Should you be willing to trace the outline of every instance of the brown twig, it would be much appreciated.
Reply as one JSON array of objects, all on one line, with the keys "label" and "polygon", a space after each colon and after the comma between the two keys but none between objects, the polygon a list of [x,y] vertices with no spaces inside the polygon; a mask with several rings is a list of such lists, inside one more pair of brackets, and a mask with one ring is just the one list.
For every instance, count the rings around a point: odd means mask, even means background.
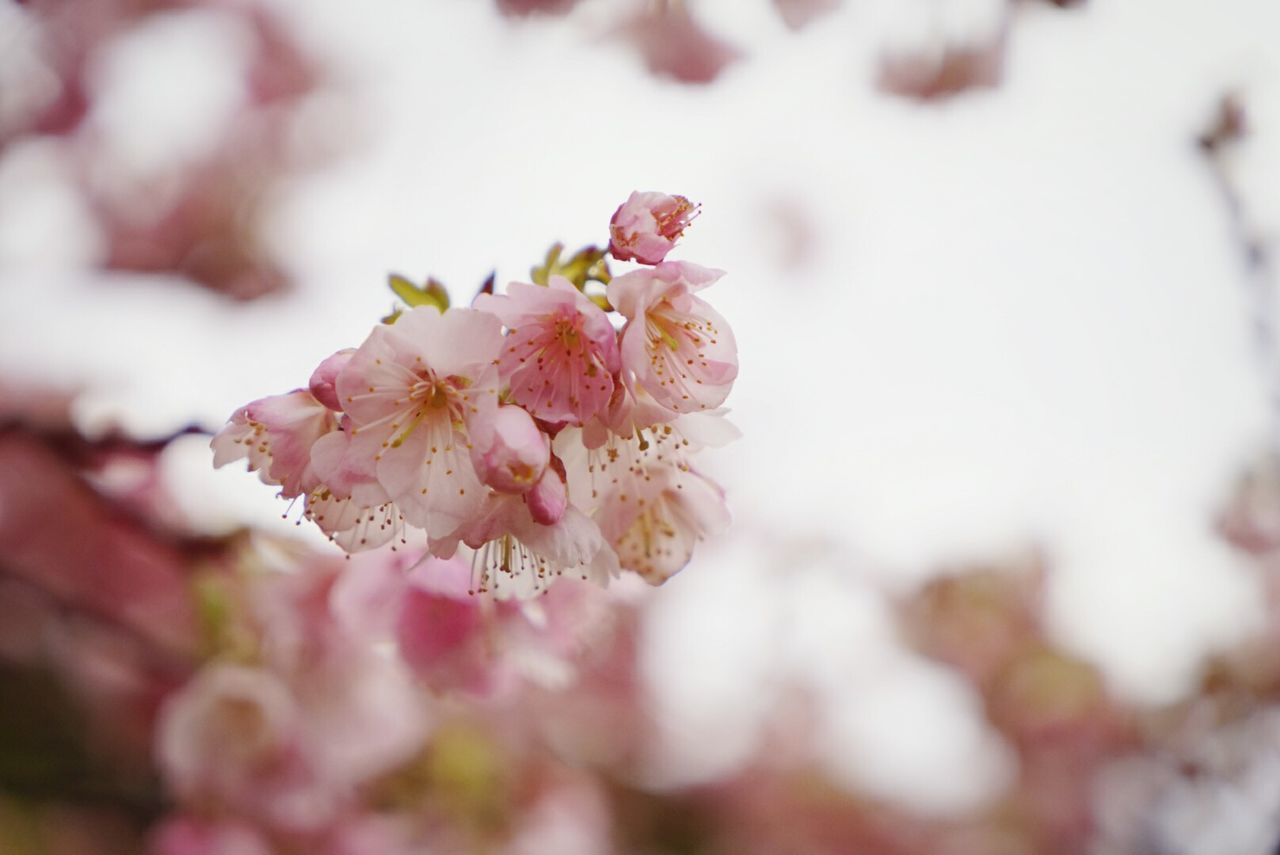
[{"label": "brown twig", "polygon": [[1255,347],[1263,364],[1269,409],[1273,420],[1273,442],[1276,450],[1280,452],[1280,338],[1273,306],[1276,294],[1274,262],[1268,242],[1251,221],[1244,197],[1232,173],[1228,162],[1231,154],[1248,134],[1247,113],[1237,94],[1229,93],[1219,98],[1212,121],[1196,140],[1227,212],[1232,234],[1242,256],[1247,296],[1249,300]]}]

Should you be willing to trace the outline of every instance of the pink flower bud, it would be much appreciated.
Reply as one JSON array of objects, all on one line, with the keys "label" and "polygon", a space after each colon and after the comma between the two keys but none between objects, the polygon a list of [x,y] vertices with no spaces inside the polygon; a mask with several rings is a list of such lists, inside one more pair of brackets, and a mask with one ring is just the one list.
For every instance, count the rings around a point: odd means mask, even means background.
[{"label": "pink flower bud", "polygon": [[[538,482],[525,496],[525,501],[531,516],[537,523],[548,526],[557,524],[564,515],[568,505],[567,488],[561,467],[551,465],[546,468]],[[558,459],[553,459],[553,463],[558,463]]]},{"label": "pink flower bud", "polygon": [[633,192],[626,202],[615,211],[610,224],[610,251],[615,258],[621,261],[634,259],[644,264],[654,265],[663,261],[696,214],[698,207],[682,196],[672,196],[656,192]]},{"label": "pink flower bud", "polygon": [[351,357],[355,352],[355,348],[346,348],[336,352],[324,360],[314,371],[309,382],[309,388],[312,395],[329,409],[336,411],[342,410],[335,387],[335,382],[338,374],[345,368]]},{"label": "pink flower bud", "polygon": [[549,457],[549,441],[539,429],[530,415],[522,407],[508,405],[498,408],[492,423],[493,431],[489,447],[473,455],[476,470],[486,484],[501,492],[512,493],[526,493],[532,489],[545,470]]}]

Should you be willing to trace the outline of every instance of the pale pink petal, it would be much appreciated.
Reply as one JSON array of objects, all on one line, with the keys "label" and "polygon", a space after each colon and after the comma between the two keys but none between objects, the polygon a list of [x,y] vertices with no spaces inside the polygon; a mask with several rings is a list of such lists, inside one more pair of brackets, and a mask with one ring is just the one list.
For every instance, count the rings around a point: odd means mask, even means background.
[{"label": "pale pink petal", "polygon": [[460,526],[476,510],[485,493],[470,457],[472,445],[487,446],[492,440],[492,423],[497,411],[497,355],[501,343],[500,324],[495,316],[465,308],[441,313],[430,307],[419,307],[403,315],[394,325],[376,328],[338,376],[335,387],[351,422],[349,455],[372,466],[378,482],[410,524],[426,530],[431,538],[445,537]]},{"label": "pale pink petal", "polygon": [[672,422],[673,429],[690,442],[691,450],[701,448],[717,448],[722,447],[742,437],[741,430],[727,418],[728,410],[724,408],[682,415]]},{"label": "pale pink petal", "polygon": [[669,469],[666,473],[666,479],[659,489],[647,497],[645,506],[634,515],[630,525],[613,543],[621,566],[637,573],[652,584],[660,585],[687,564],[698,541],[721,531],[728,526],[730,520],[721,489],[708,479],[691,470]]},{"label": "pale pink petal", "polygon": [[571,505],[555,525],[542,525],[534,520],[524,502],[517,496],[493,494],[474,527],[467,531],[466,542],[477,550],[478,591],[491,593],[499,599],[536,597],[560,576],[588,579],[604,586],[617,572],[617,560],[595,523]]},{"label": "pale pink petal", "polygon": [[705,302],[691,293],[716,281],[721,272],[682,262],[665,262],[650,270],[639,270],[614,279],[609,286],[609,299],[629,321],[622,335],[621,352],[625,379],[650,395],[656,403],[677,414],[716,408],[725,400],[738,373],[736,343],[727,322]]},{"label": "pale pink petal", "polygon": [[341,499],[350,498],[360,507],[374,507],[390,501],[390,496],[376,479],[376,462],[373,456],[359,453],[359,449],[352,449],[350,431],[337,430],[323,436],[312,446],[311,453],[312,468],[320,482],[336,497]]},{"label": "pale pink petal", "polygon": [[454,532],[474,515],[484,500],[487,490],[476,473],[465,439],[446,421],[434,419],[420,425],[399,445],[383,450],[377,464],[378,480],[393,497],[408,523],[426,531],[431,538],[444,537]]},{"label": "pale pink petal", "polygon": [[442,314],[431,306],[419,306],[401,315],[395,324],[385,327],[390,332],[398,353],[421,357],[424,362],[440,375],[472,376],[475,366],[491,363],[497,356],[501,343],[500,323],[487,313],[465,308],[453,308]]},{"label": "pale pink petal", "polygon": [[316,481],[310,466],[310,449],[321,436],[337,428],[337,418],[306,390],[296,390],[287,394],[259,399],[237,410],[223,429],[211,441],[216,467],[241,458],[248,458],[250,471],[257,470],[263,483],[280,486],[283,497],[294,497],[313,487]]},{"label": "pale pink petal", "polygon": [[390,543],[403,543],[405,539],[405,521],[403,515],[394,503],[389,502],[375,506],[361,505],[351,498],[341,499],[321,487],[306,496],[304,516],[329,536],[330,540],[347,552],[352,553],[375,549]]},{"label": "pale pink petal", "polygon": [[582,423],[606,408],[614,389],[613,376],[619,368],[616,331],[603,311],[562,276],[553,276],[547,287],[516,282],[509,284],[506,295],[480,295],[475,304],[500,318],[508,328],[499,363],[502,378],[509,384],[512,399],[534,416],[549,422]]}]

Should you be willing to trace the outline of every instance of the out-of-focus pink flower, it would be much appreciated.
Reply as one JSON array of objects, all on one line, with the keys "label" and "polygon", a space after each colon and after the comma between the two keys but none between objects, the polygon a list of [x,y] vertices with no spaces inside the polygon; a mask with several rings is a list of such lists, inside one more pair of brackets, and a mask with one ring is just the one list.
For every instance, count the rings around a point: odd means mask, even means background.
[{"label": "out-of-focus pink flower", "polygon": [[180,798],[189,802],[212,802],[240,814],[290,826],[311,827],[321,822],[335,806],[330,794],[316,786],[314,770],[308,767],[301,743],[302,715],[288,687],[277,677],[264,669],[228,664],[214,664],[201,671],[189,684],[171,698],[162,710],[157,733],[157,760],[169,784]]},{"label": "out-of-focus pink flower", "polygon": [[396,624],[396,639],[400,654],[417,676],[434,690],[495,698],[508,697],[528,684],[558,688],[571,679],[584,647],[613,617],[605,601],[607,595],[599,586],[569,578],[560,579],[540,599],[520,602],[474,596],[474,572],[469,561],[457,557],[446,560],[428,558],[411,572]]},{"label": "out-of-focus pink flower", "polygon": [[333,826],[325,830],[322,840],[315,841],[316,848],[309,850],[319,855],[436,855],[441,851],[416,838],[415,829],[418,825],[413,815],[407,812],[388,812],[384,813],[358,813],[343,817]]},{"label": "out-of-focus pink flower", "polygon": [[322,361],[312,374],[309,383],[309,390],[314,397],[331,410],[340,412],[342,408],[337,396],[335,385],[337,376],[350,360],[351,356],[355,353],[355,348],[345,348],[336,352]]},{"label": "out-of-focus pink flower", "polygon": [[479,694],[487,693],[492,687],[499,669],[497,655],[486,642],[484,628],[487,621],[501,617],[494,611],[509,612],[510,606],[498,603],[495,610],[488,609],[471,593],[472,573],[469,564],[460,558],[440,559],[429,557],[411,575],[396,625],[396,636],[401,656],[427,684],[438,690],[450,689]]},{"label": "out-of-focus pink flower", "polygon": [[491,442],[487,448],[472,447],[473,461],[483,481],[492,488],[506,493],[528,493],[543,475],[550,457],[550,442],[526,411],[518,406],[501,406],[495,415]]},{"label": "out-of-focus pink flower", "polygon": [[927,44],[914,51],[886,55],[881,60],[877,84],[883,91],[921,101],[941,101],[968,91],[995,88],[1002,81],[1009,40],[1009,24],[1007,18],[996,30],[980,40],[955,44]]},{"label": "out-of-focus pink flower", "polygon": [[546,853],[604,853],[614,851],[613,832],[607,799],[600,783],[584,774],[572,780],[548,781],[541,786],[536,801],[523,811],[517,820],[513,835],[504,852],[508,855],[542,855]]},{"label": "out-of-focus pink flower", "polygon": [[727,65],[741,56],[740,51],[709,32],[681,6],[639,16],[627,28],[626,34],[643,55],[649,70],[654,74],[672,78],[683,83],[705,84],[714,81]]},{"label": "out-of-focus pink flower", "polygon": [[468,453],[472,445],[488,447],[497,406],[497,359],[502,342],[499,320],[487,313],[457,308],[442,314],[434,307],[420,306],[403,313],[393,325],[377,326],[338,376],[336,386],[342,406],[351,419],[351,452],[375,461],[377,479],[408,522],[427,531],[431,538],[447,536],[475,514],[486,493]]},{"label": "out-of-focus pink flower", "polygon": [[677,414],[717,408],[726,399],[738,371],[736,344],[729,326],[717,312],[692,293],[715,283],[724,273],[685,262],[664,262],[652,268],[633,271],[612,280],[608,287],[608,300],[628,321],[621,338],[621,355],[625,377],[647,392],[658,404]]},{"label": "out-of-focus pink flower", "polygon": [[253,826],[234,820],[203,820],[183,815],[167,818],[152,834],[149,848],[152,855],[272,855],[273,850],[269,842]]},{"label": "out-of-focus pink flower", "polygon": [[567,14],[576,4],[579,0],[496,0],[499,11],[508,16],[518,16],[522,17],[537,13],[554,14],[560,15]]},{"label": "out-of-focus pink flower", "polygon": [[840,4],[841,0],[773,0],[773,5],[786,25],[793,30],[799,30],[806,26],[814,20],[836,9]]},{"label": "out-of-focus pink flower", "polygon": [[299,496],[315,486],[316,478],[311,468],[311,448],[320,437],[336,429],[337,417],[307,390],[296,390],[290,393],[259,399],[237,410],[226,425],[211,441],[215,468],[246,457],[250,471],[258,471],[260,480],[267,484],[280,486],[282,495],[288,498]]},{"label": "out-of-focus pink flower", "polygon": [[533,416],[551,422],[567,421],[579,425],[606,407],[614,387],[613,376],[619,368],[617,334],[605,313],[563,276],[552,276],[547,287],[515,282],[508,285],[506,295],[481,294],[475,302],[476,308],[496,315],[510,331],[503,343],[499,365],[502,377],[510,386],[512,398]]},{"label": "out-of-focus pink flower", "polygon": [[346,561],[327,560],[312,563],[291,574],[277,574],[260,582],[253,595],[262,635],[262,652],[273,673],[283,676],[302,710],[305,721],[303,745],[310,764],[330,786],[340,790],[385,771],[407,758],[421,743],[428,725],[426,708],[403,663],[374,649],[378,642],[393,638],[394,614],[405,590],[399,559],[387,553]]},{"label": "out-of-focus pink flower", "polygon": [[682,196],[672,196],[657,192],[637,192],[633,193],[615,212],[610,222],[610,251],[616,259],[623,261],[634,259],[644,264],[653,265],[662,262],[696,215],[698,207]]},{"label": "out-of-focus pink flower", "polygon": [[216,808],[289,834],[318,833],[354,804],[358,786],[401,765],[421,748],[431,723],[431,711],[405,663],[378,646],[392,640],[405,589],[399,557],[388,553],[349,561],[308,561],[289,573],[270,573],[251,579],[246,596],[251,613],[245,628],[254,637],[255,666],[214,661],[171,697],[162,710],[155,744],[159,765],[181,804]]}]

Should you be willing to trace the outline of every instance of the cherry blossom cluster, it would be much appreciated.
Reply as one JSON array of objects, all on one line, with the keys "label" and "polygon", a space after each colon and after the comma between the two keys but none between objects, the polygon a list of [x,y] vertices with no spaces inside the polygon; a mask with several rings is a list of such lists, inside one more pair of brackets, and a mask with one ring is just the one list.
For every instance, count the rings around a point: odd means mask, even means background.
[{"label": "cherry blossom cluster", "polygon": [[[472,590],[503,596],[532,596],[565,573],[602,584],[625,568],[658,585],[685,566],[697,541],[728,524],[722,489],[691,464],[695,451],[735,437],[722,408],[738,372],[735,340],[725,320],[698,295],[723,272],[666,258],[698,210],[682,196],[636,192],[613,214],[608,253],[589,247],[562,265],[556,246],[532,282],[511,282],[503,295],[486,288],[469,307],[450,307],[442,286],[432,280],[425,290],[392,286],[412,306],[384,320],[359,347],[341,350],[320,363],[306,387],[241,406],[212,441],[216,467],[242,458],[285,498],[302,501],[302,513],[348,553],[385,546],[424,545],[437,558],[472,555]],[[614,277],[604,256],[639,266]]]}]

